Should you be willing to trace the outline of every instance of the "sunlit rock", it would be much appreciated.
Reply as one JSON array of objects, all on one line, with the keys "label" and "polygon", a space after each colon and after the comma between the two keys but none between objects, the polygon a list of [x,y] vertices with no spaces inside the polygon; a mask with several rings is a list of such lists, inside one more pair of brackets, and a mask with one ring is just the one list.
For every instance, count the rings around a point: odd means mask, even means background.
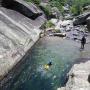
[{"label": "sunlit rock", "polygon": [[[88,78],[90,74],[90,61],[86,61],[88,62],[77,64],[75,64],[70,71],[68,75],[69,75],[69,79],[67,83],[66,82],[66,86],[61,88],[60,90],[90,90],[90,84],[88,80]],[[72,75],[73,75],[73,76],[72,77]]]}]

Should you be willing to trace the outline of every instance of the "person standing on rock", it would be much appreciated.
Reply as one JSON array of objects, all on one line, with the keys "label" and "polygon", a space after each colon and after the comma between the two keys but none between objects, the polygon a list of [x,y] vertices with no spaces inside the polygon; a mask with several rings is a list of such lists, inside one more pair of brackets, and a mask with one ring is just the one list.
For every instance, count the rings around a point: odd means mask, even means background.
[{"label": "person standing on rock", "polygon": [[84,45],[86,44],[86,39],[84,35],[81,40],[81,49],[84,49]]}]

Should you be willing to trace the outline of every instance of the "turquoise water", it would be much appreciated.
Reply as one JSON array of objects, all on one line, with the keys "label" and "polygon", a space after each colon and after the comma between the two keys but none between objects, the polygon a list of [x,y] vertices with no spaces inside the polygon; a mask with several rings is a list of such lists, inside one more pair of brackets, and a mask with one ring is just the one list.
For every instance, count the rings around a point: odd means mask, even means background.
[{"label": "turquoise water", "polygon": [[[37,42],[37,43],[32,49],[30,53],[27,57],[25,62],[24,63],[23,68],[19,75],[14,78],[12,82],[10,80],[9,82],[10,84],[7,90],[56,90],[61,86],[65,85],[66,79],[66,75],[67,73],[70,69],[73,64],[74,61],[78,58],[79,58],[80,54],[79,48],[79,44],[73,41],[69,40],[61,39],[57,37],[45,37],[41,39]],[[53,65],[47,70],[44,67],[44,65],[48,63],[51,60]]]}]

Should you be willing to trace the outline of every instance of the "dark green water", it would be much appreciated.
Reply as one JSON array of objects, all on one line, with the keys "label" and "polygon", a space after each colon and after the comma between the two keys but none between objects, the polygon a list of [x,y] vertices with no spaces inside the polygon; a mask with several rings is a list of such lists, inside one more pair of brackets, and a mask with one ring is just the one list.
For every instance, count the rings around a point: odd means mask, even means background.
[{"label": "dark green water", "polygon": [[[79,58],[80,54],[79,47],[78,43],[74,42],[75,41],[65,40],[64,38],[64,40],[57,37],[47,37],[40,39],[40,41],[32,48],[31,52],[26,59],[26,61],[24,63],[23,69],[18,76],[14,78],[12,82],[10,81],[9,80],[10,85],[8,89],[7,87],[7,90],[57,90],[57,88],[63,85],[64,85],[64,84],[66,80],[66,78],[65,78],[67,73],[70,69],[73,64],[74,61],[78,58]],[[50,70],[45,70],[44,67],[44,65],[48,63],[50,61],[52,61],[52,65],[53,64],[49,69]]]}]

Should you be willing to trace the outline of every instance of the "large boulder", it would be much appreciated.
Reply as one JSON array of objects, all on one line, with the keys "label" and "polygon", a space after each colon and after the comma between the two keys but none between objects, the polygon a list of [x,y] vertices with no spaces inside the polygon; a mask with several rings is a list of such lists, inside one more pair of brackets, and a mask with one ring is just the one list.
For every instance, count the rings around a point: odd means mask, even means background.
[{"label": "large boulder", "polygon": [[90,12],[89,12],[82,14],[78,16],[74,19],[73,24],[74,26],[79,25],[85,25],[86,23],[86,19],[90,16]]},{"label": "large boulder", "polygon": [[58,89],[56,90],[90,90],[90,61],[86,61],[88,62],[77,64],[75,64],[70,71],[68,75],[69,77],[69,79],[67,83],[66,82],[66,86]]},{"label": "large boulder", "polygon": [[86,6],[83,8],[84,13],[85,12],[89,12],[90,10],[90,5]]},{"label": "large boulder", "polygon": [[29,3],[26,2],[22,0],[7,0],[9,1],[5,0],[1,0],[3,1],[1,3],[3,7],[15,10],[28,17],[29,18],[35,19],[39,16],[43,14],[44,13],[33,4],[29,2]]}]

